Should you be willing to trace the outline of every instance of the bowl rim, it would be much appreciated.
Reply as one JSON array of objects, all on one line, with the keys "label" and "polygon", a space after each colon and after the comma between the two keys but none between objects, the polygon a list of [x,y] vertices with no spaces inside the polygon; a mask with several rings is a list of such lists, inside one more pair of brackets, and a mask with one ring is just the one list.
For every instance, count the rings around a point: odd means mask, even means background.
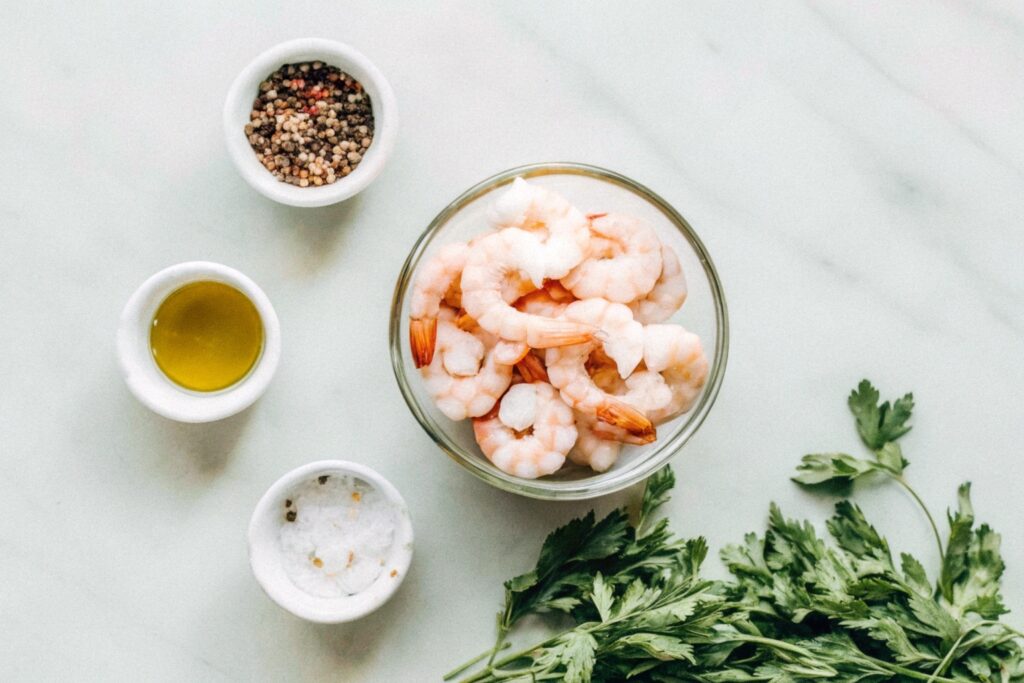
[{"label": "bowl rim", "polygon": [[[617,492],[649,476],[673,457],[701,426],[716,401],[727,364],[729,333],[728,313],[723,288],[710,254],[688,221],[664,199],[641,183],[611,170],[577,162],[543,162],[514,167],[491,176],[467,189],[440,211],[415,242],[401,269],[393,294],[390,314],[389,347],[393,371],[403,397],[418,423],[439,448],[462,467],[497,488],[528,497],[549,500],[584,500]],[[615,184],[635,193],[659,209],[673,224],[696,252],[709,283],[715,310],[716,334],[713,359],[705,387],[697,404],[691,409],[688,419],[655,451],[635,466],[597,482],[587,479],[561,481],[521,479],[501,472],[473,454],[465,453],[442,432],[433,428],[431,419],[422,409],[413,394],[406,375],[401,340],[402,306],[404,295],[411,282],[414,269],[442,226],[461,209],[481,196],[519,177],[526,179],[547,175],[579,175],[592,177]]]},{"label": "bowl rim", "polygon": [[[147,408],[168,419],[188,423],[201,423],[217,421],[234,415],[249,407],[264,394],[276,372],[281,357],[281,328],[276,312],[265,292],[248,276],[227,265],[206,261],[188,261],[166,267],[146,279],[129,298],[120,315],[116,337],[116,347],[121,373],[131,393]],[[198,392],[179,386],[166,376],[156,363],[149,346],[149,330],[156,311],[166,298],[188,284],[204,281],[220,282],[237,289],[253,303],[260,317],[263,329],[263,344],[259,357],[246,375],[235,383],[218,391]]]},{"label": "bowl rim", "polygon": [[[254,507],[247,530],[247,541],[250,567],[257,582],[268,597],[282,608],[301,618],[312,622],[329,624],[349,622],[370,614],[384,604],[395,594],[407,575],[414,551],[414,532],[407,504],[398,489],[387,479],[371,467],[347,460],[319,460],[296,467],[279,477],[265,492]],[[311,598],[286,577],[280,577],[270,570],[271,565],[280,561],[280,554],[267,547],[264,538],[264,527],[270,524],[280,498],[297,485],[320,474],[338,474],[357,477],[372,485],[395,508],[396,518],[390,565],[398,572],[393,579],[384,572],[365,590],[347,598]],[[364,595],[364,599],[354,601],[349,598]]]},{"label": "bowl rim", "polygon": [[[286,205],[298,207],[321,207],[341,202],[359,193],[378,177],[392,152],[397,134],[398,120],[397,104],[393,90],[383,74],[368,57],[348,44],[322,38],[299,38],[277,44],[259,54],[241,70],[229,88],[222,113],[225,142],[236,170],[249,185],[265,197]],[[301,188],[280,181],[268,172],[257,159],[242,129],[245,122],[239,120],[239,110],[248,113],[255,92],[261,80],[284,63],[321,60],[351,74],[361,83],[370,95],[375,124],[374,139],[359,165],[352,173],[330,185]]]}]

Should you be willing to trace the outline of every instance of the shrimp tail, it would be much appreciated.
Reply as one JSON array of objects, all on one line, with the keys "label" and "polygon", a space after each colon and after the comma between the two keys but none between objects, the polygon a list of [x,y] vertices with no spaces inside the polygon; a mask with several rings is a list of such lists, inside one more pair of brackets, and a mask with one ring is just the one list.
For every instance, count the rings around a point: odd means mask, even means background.
[{"label": "shrimp tail", "polygon": [[623,429],[614,427],[605,423],[598,422],[591,427],[591,432],[595,437],[604,441],[623,443],[634,445],[645,445],[651,442],[651,437],[643,435],[635,435]]},{"label": "shrimp tail", "polygon": [[535,348],[550,348],[574,345],[591,341],[598,330],[594,326],[567,320],[561,320],[536,316],[537,324],[528,331],[526,342],[529,346]]},{"label": "shrimp tail", "polygon": [[535,355],[528,352],[515,366],[525,382],[530,383],[537,381],[549,382],[548,374],[541,360]]},{"label": "shrimp tail", "polygon": [[603,422],[622,428],[645,443],[652,443],[656,438],[656,430],[652,422],[640,411],[624,403],[615,401],[609,401],[597,408],[596,417]]},{"label": "shrimp tail", "polygon": [[460,309],[459,313],[455,321],[457,326],[460,329],[472,332],[478,325],[475,319],[463,310]]},{"label": "shrimp tail", "polygon": [[433,358],[437,334],[437,318],[425,318],[411,320],[409,329],[410,345],[413,358],[416,368],[421,368],[431,364]]}]

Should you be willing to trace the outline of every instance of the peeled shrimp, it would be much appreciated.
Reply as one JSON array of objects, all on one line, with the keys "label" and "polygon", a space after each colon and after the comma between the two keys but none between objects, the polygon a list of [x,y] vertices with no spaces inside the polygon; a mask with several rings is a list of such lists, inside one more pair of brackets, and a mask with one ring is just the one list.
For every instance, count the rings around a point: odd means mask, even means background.
[{"label": "peeled shrimp", "polygon": [[[475,335],[460,329],[453,321],[442,318],[436,320],[436,350],[430,364],[420,369],[426,389],[440,410],[449,418],[455,421],[487,414],[509,386],[512,378],[512,366],[498,363],[495,357],[494,347],[488,348]],[[482,347],[482,358],[479,353]]]},{"label": "peeled shrimp", "polygon": [[[642,445],[650,442],[646,438],[637,436],[622,428],[599,421],[584,414],[576,412],[576,424],[579,436],[575,447],[569,454],[569,459],[576,464],[587,466],[597,472],[603,472],[609,469],[618,459],[623,443]],[[663,379],[656,373],[648,371],[638,371],[625,381],[620,378],[612,365],[605,368],[599,367],[592,377],[597,384],[607,391],[626,390],[618,394],[619,398],[643,410],[647,410],[653,405],[663,406],[668,404],[670,393]]]},{"label": "peeled shrimp", "polygon": [[514,400],[522,405],[517,407],[516,428],[506,425],[501,418],[501,406],[495,414],[473,420],[474,435],[484,454],[497,467],[508,474],[531,479],[554,473],[562,466],[578,435],[572,410],[565,404],[552,386],[542,381],[529,384],[519,384],[512,389],[523,396],[510,398],[507,394],[501,401]]},{"label": "peeled shrimp", "polygon": [[[599,330],[602,350],[616,365],[621,378],[628,377],[642,360],[644,347],[643,326],[633,320],[631,311],[624,304],[610,303],[603,299],[588,299],[574,302],[565,308],[562,317],[566,320],[588,325]],[[591,349],[587,349],[584,358],[588,355]]]},{"label": "peeled shrimp", "polygon": [[540,315],[553,318],[559,317],[568,305],[576,300],[576,297],[557,281],[552,280],[545,283],[543,287],[526,294],[514,302],[515,309],[526,313]]},{"label": "peeled shrimp", "polygon": [[[614,363],[598,348],[590,354],[585,366],[596,386],[637,409],[645,414],[666,407],[672,399],[673,395],[665,380],[660,374],[645,369],[636,371],[624,380],[620,377]],[[598,420],[590,425],[590,431],[597,437],[601,439],[640,445],[647,443],[646,437],[634,435],[622,428]]]},{"label": "peeled shrimp", "polygon": [[636,320],[644,324],[661,323],[668,319],[681,308],[687,297],[687,288],[686,279],[675,251],[667,245],[663,245],[661,250],[662,260],[662,268],[661,273],[652,290],[643,297],[634,301],[629,304]]},{"label": "peeled shrimp", "polygon": [[[547,369],[551,384],[560,390],[563,400],[576,410],[590,417],[624,429],[645,442],[654,441],[656,434],[652,422],[639,410],[599,387],[588,372],[586,365],[588,358],[595,347],[594,343],[547,349],[546,356]],[[624,348],[632,353],[631,343],[623,344],[624,340],[615,336],[615,331],[629,336],[633,325],[637,325],[626,307],[620,304],[611,304],[599,298],[572,303],[566,310],[565,317],[579,316],[598,323],[607,338],[603,343],[603,351],[615,361],[620,375],[628,376],[639,362],[627,363],[625,369],[621,358],[616,358],[615,351]],[[640,327],[641,340],[644,335]]]},{"label": "peeled shrimp", "polygon": [[[417,274],[410,303],[410,344],[416,368],[429,364],[433,355],[436,336],[436,318],[441,304],[457,309],[462,307],[461,277],[473,240],[469,243],[453,243],[441,247],[435,255],[423,265]],[[514,275],[501,283],[501,296],[505,301],[512,302],[537,289],[528,278]]]},{"label": "peeled shrimp", "polygon": [[430,364],[434,355],[437,332],[437,317],[442,300],[453,295],[449,290],[459,281],[470,249],[466,243],[453,243],[441,247],[434,256],[421,266],[414,283],[410,304],[410,345],[415,365],[418,369]]},{"label": "peeled shrimp", "polygon": [[656,423],[661,423],[689,410],[707,379],[708,365],[699,337],[678,325],[666,324],[653,324],[645,327],[645,342],[644,361],[649,371],[660,373],[671,392],[671,400],[663,407],[649,411],[648,416]]},{"label": "peeled shrimp", "polygon": [[509,189],[498,198],[489,210],[489,218],[492,225],[499,229],[511,227],[522,229],[538,237],[541,245],[537,252],[537,260],[527,272],[536,285],[540,286],[545,278],[560,279],[585,258],[590,239],[590,232],[587,219],[580,211],[559,194],[542,186],[529,183],[521,178],[516,178]]},{"label": "peeled shrimp", "polygon": [[591,239],[586,258],[562,279],[562,283],[578,298],[602,298],[619,303],[628,303],[646,295],[652,290],[662,270],[661,242],[652,227],[638,219],[618,214],[601,214],[591,220]]},{"label": "peeled shrimp", "polygon": [[596,329],[591,325],[567,320],[561,320],[519,311],[502,297],[502,287],[509,277],[521,272],[523,266],[540,258],[537,237],[517,228],[507,228],[478,240],[470,250],[462,275],[462,303],[467,313],[489,332],[511,342],[524,342],[532,348],[547,348],[580,343],[589,340]]},{"label": "peeled shrimp", "polygon": [[494,335],[481,328],[477,321],[461,310],[455,315],[454,320],[460,329],[471,333],[489,348],[492,348],[497,363],[505,365],[516,365],[529,353],[530,347],[522,342],[509,342]]},{"label": "peeled shrimp", "polygon": [[588,467],[597,472],[603,472],[609,469],[617,460],[621,450],[622,444],[617,441],[601,437],[594,430],[594,426],[602,424],[577,412],[576,427],[579,434],[575,445],[568,455],[569,460],[577,464]]},{"label": "peeled shrimp", "polygon": [[528,352],[525,356],[518,361],[515,366],[519,374],[525,382],[531,383],[537,381],[549,382],[549,378],[545,367],[543,361],[531,352]]}]

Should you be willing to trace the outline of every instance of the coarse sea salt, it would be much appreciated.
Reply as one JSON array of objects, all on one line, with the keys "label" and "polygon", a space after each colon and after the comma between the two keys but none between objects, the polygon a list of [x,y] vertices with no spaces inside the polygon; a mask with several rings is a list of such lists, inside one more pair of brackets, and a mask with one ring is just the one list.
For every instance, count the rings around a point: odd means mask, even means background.
[{"label": "coarse sea salt", "polygon": [[396,523],[394,507],[377,489],[357,477],[341,475],[322,475],[297,486],[285,501],[280,536],[283,563],[286,574],[297,587],[310,594],[321,597],[339,597],[359,593],[373,584],[383,571],[393,544]]}]

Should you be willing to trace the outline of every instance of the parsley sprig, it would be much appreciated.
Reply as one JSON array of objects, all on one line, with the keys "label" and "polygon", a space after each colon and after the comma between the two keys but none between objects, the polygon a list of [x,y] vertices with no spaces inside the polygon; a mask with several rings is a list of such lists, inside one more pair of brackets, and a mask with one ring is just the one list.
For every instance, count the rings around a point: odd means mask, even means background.
[{"label": "parsley sprig", "polygon": [[[772,504],[765,535],[747,534],[742,544],[727,546],[720,554],[733,579],[719,582],[699,577],[708,549],[703,537],[682,541],[673,536],[665,519],[653,519],[675,483],[667,467],[648,479],[635,525],[625,510],[617,510],[598,521],[592,513],[555,530],[545,541],[535,569],[505,582],[505,603],[499,615],[496,647],[453,671],[446,679],[487,661],[467,682],[563,680],[574,683],[632,680],[657,682],[696,681],[705,683],[826,681],[871,683],[885,681],[1024,683],[1024,635],[999,619],[1007,611],[999,591],[1004,565],[999,553],[1000,537],[985,524],[976,527],[968,483],[960,487],[956,509],[948,513],[949,531],[934,582],[920,562],[908,554],[894,555],[885,539],[853,502],[839,501],[822,537],[812,524],[788,519]],[[865,381],[849,397],[860,437],[874,453],[874,460],[805,456],[797,480],[814,485],[835,479],[851,481],[871,472],[883,472],[900,482],[907,463],[895,442],[909,430],[912,396],[879,404],[878,392]],[[531,646],[502,657],[508,634],[525,615],[550,612],[566,614],[572,625]]]},{"label": "parsley sprig", "polygon": [[856,480],[874,473],[888,475],[907,491],[923,511],[931,527],[940,558],[944,555],[942,538],[934,518],[921,497],[904,477],[904,471],[909,464],[896,441],[912,429],[907,423],[911,416],[914,405],[913,394],[909,393],[892,402],[879,403],[880,393],[866,378],[850,393],[848,405],[855,418],[857,430],[864,445],[872,451],[874,459],[857,458],[842,452],[821,453],[805,455],[797,469],[798,475],[792,480],[805,485],[827,485],[847,487]]}]

